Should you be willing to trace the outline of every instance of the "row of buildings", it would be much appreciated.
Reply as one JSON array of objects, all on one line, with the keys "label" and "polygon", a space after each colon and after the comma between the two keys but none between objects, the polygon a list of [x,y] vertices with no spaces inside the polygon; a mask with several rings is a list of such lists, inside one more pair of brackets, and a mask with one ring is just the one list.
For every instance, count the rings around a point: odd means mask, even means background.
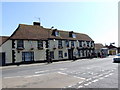
[{"label": "row of buildings", "polygon": [[33,22],[33,25],[31,25],[19,24],[18,28],[15,30],[11,36],[7,37],[4,36],[0,37],[2,41],[1,41],[0,45],[1,49],[0,56],[1,59],[0,60],[2,65],[12,64],[30,62],[46,61],[53,60],[67,60],[67,59],[71,60],[77,58],[85,58],[92,57],[94,52],[94,42],[88,35],[71,31],[66,31],[54,29],[53,27],[49,28],[45,28],[42,26],[41,26],[39,22]]},{"label": "row of buildings", "polygon": [[12,35],[8,37],[6,36],[0,36],[0,59],[0,65],[17,64],[24,63],[28,63],[46,61],[51,62],[49,61],[56,60],[70,60],[84,58],[103,57],[105,57],[109,55],[115,55],[117,52],[117,48],[111,44],[112,45],[107,46],[103,46],[101,43],[97,43],[95,44],[93,40],[87,35],[86,34],[78,33],[71,31],[66,31],[54,29],[53,27],[49,28],[45,28],[42,26],[41,26],[39,22],[33,22],[33,25],[31,25],[19,24],[18,28],[14,31]]}]

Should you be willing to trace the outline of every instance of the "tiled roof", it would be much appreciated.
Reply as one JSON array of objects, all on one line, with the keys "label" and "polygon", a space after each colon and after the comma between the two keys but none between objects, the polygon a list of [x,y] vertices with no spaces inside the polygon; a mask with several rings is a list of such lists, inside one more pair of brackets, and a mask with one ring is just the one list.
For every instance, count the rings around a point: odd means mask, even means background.
[{"label": "tiled roof", "polygon": [[109,48],[108,49],[118,48],[116,46],[110,45],[105,47]]},{"label": "tiled roof", "polygon": [[95,44],[95,49],[97,49],[106,48],[102,45],[104,44],[98,43]]},{"label": "tiled roof", "polygon": [[0,36],[0,45],[2,45],[9,37],[10,36]]},{"label": "tiled roof", "polygon": [[45,29],[41,27],[36,25],[37,26],[28,25],[20,24],[16,30],[11,36],[10,39],[34,39],[32,40],[36,39],[34,40],[39,39],[46,39],[48,34],[46,33],[48,33],[47,30],[43,30]]},{"label": "tiled roof", "polygon": [[60,34],[60,36],[56,36],[52,35],[53,30],[46,28],[41,27],[43,26],[34,25],[30,25],[20,24],[16,30],[11,36],[10,39],[26,39],[37,40],[42,39],[43,40],[47,40],[49,38],[54,39],[52,38],[57,39],[61,39],[76,40],[80,40],[93,41],[88,35],[80,33],[74,33],[76,34],[76,38],[69,37],[69,31],[58,30]]}]

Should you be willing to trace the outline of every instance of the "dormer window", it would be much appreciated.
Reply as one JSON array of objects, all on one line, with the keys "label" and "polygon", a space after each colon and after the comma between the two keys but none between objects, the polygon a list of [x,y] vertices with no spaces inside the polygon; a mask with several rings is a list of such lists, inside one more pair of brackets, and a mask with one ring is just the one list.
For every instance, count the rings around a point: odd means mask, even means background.
[{"label": "dormer window", "polygon": [[69,33],[69,37],[76,38],[76,34],[72,31],[70,32]]},{"label": "dormer window", "polygon": [[76,38],[76,34],[72,33],[72,37],[75,38]]},{"label": "dormer window", "polygon": [[58,30],[56,29],[54,29],[52,35],[57,36],[59,36],[60,35]]},{"label": "dormer window", "polygon": [[59,36],[59,32],[57,31],[55,31],[55,36]]}]

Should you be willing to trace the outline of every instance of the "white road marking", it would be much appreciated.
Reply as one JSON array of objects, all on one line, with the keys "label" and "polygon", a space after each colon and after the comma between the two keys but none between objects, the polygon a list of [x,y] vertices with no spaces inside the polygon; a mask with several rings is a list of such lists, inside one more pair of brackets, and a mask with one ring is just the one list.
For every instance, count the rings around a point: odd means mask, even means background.
[{"label": "white road marking", "polygon": [[99,79],[104,79],[104,77],[100,77]]},{"label": "white road marking", "polygon": [[68,74],[61,72],[57,72],[60,74],[68,75]]},{"label": "white road marking", "polygon": [[110,74],[103,76],[106,77],[110,77],[108,76],[113,75],[113,73],[110,73]]},{"label": "white road marking", "polygon": [[79,84],[83,83],[83,81],[77,83],[79,83]]},{"label": "white road marking", "polygon": [[88,79],[85,80],[87,81],[92,80],[92,78],[88,78]]},{"label": "white road marking", "polygon": [[66,70],[68,68],[62,68],[58,69],[54,69],[48,70],[40,71],[34,72],[37,74],[46,72],[56,70]]},{"label": "white road marking", "polygon": [[96,78],[100,76],[95,76],[92,78]]},{"label": "white road marking", "polygon": [[102,70],[100,71],[104,71],[106,70]]},{"label": "white road marking", "polygon": [[26,78],[37,77],[44,75],[45,74],[41,74],[37,75],[32,75],[26,76],[23,78]]},{"label": "white road marking", "polygon": [[97,79],[96,79],[91,82],[97,82],[99,80]]},{"label": "white road marking", "polygon": [[36,74],[41,73],[43,73],[51,70],[45,70],[43,71],[39,71],[35,72]]},{"label": "white road marking", "polygon": [[29,75],[23,76],[19,76],[7,77],[2,77],[6,79],[15,78],[22,78],[20,77],[24,78],[28,78],[41,76],[46,74],[39,74],[37,75]]},{"label": "white road marking", "polygon": [[109,77],[109,75],[105,75],[104,77]]},{"label": "white road marking", "polygon": [[90,74],[93,75],[95,73],[91,72]]},{"label": "white road marking", "polygon": [[77,88],[82,88],[84,86],[80,86]]},{"label": "white road marking", "polygon": [[93,82],[89,82],[83,85],[87,86]]},{"label": "white road marking", "polygon": [[99,77],[104,75],[102,74],[98,75]]},{"label": "white road marking", "polygon": [[23,76],[13,76],[11,77],[2,77],[7,79],[8,78],[14,78],[25,77]]},{"label": "white road marking", "polygon": [[111,73],[108,75],[113,75],[115,73]]},{"label": "white road marking", "polygon": [[83,73],[81,74],[85,74],[87,73]]},{"label": "white road marking", "polygon": [[82,79],[86,79],[85,78],[74,76],[73,77]]}]

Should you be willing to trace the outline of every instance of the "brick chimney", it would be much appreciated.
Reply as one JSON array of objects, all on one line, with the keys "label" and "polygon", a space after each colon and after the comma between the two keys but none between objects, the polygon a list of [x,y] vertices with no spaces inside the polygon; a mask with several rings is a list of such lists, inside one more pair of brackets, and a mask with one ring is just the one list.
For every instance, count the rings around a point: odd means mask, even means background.
[{"label": "brick chimney", "polygon": [[40,26],[40,22],[33,22],[33,26],[34,25]]}]

